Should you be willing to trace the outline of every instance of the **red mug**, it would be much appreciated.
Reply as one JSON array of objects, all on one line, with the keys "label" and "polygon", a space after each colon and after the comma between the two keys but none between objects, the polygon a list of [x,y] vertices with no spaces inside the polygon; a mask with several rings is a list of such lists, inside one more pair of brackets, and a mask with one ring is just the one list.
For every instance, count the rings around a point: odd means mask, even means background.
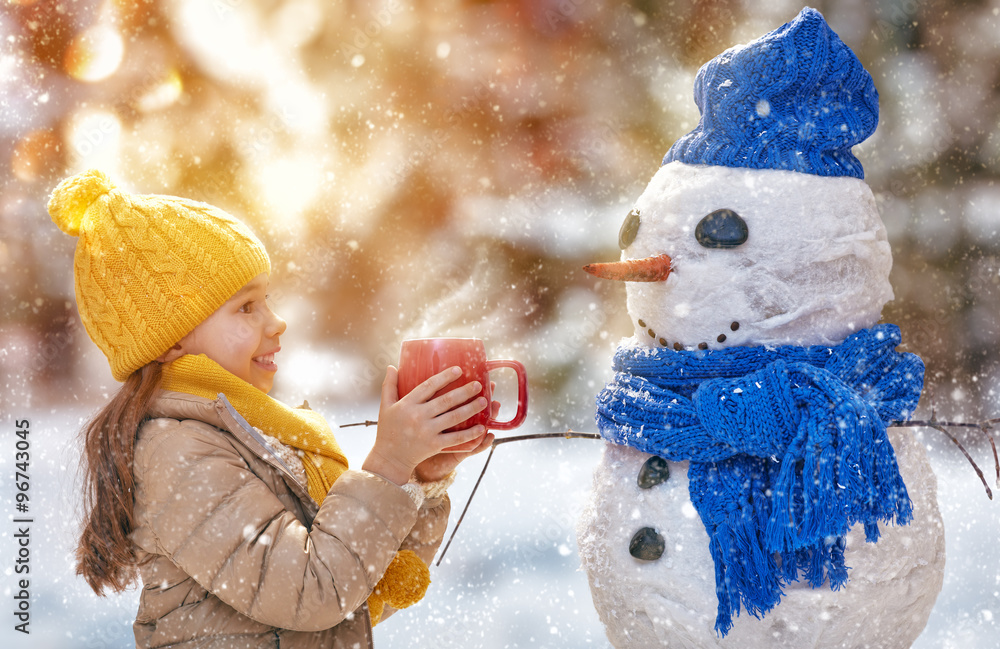
[{"label": "red mug", "polygon": [[443,432],[449,432],[466,429],[481,423],[489,430],[509,430],[520,426],[526,418],[528,401],[526,372],[523,364],[515,360],[487,360],[484,341],[474,338],[427,338],[402,341],[398,372],[398,396],[401,398],[430,377],[452,366],[459,366],[464,373],[433,396],[436,397],[472,381],[479,381],[483,390],[469,401],[484,396],[488,403],[492,403],[492,392],[489,374],[493,370],[506,367],[514,370],[518,377],[518,401],[517,412],[511,420],[502,422],[492,418],[489,406],[484,410],[458,425]]}]

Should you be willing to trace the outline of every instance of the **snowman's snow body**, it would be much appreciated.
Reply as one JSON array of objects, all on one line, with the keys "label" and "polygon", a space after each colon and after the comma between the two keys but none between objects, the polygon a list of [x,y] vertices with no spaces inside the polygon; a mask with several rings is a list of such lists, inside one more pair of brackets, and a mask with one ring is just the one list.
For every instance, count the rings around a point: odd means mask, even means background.
[{"label": "snowman's snow body", "polygon": [[[745,613],[733,619],[733,629],[723,638],[713,630],[717,606],[713,563],[708,548],[709,539],[688,495],[687,463],[669,463],[670,476],[666,482],[650,489],[641,489],[635,484],[642,465],[650,456],[632,448],[608,443],[594,477],[592,500],[581,518],[578,540],[580,556],[589,578],[594,604],[612,645],[618,649],[661,647],[691,649],[714,648],[865,648],[892,649],[910,647],[925,625],[942,583],[944,558],[943,528],[936,500],[936,483],[922,446],[907,431],[889,434],[914,507],[915,519],[907,527],[882,527],[882,537],[877,544],[868,544],[859,525],[848,534],[846,558],[852,574],[846,586],[835,593],[825,586],[815,589],[803,582],[789,586],[781,603],[759,620]],[[628,543],[637,529],[653,525],[667,542],[662,558],[648,563],[632,558]]]},{"label": "snowman's snow body", "polygon": [[[627,305],[636,333],[625,345],[693,350],[766,345],[836,345],[857,330],[873,326],[892,293],[888,278],[892,257],[872,193],[864,181],[856,177],[826,176],[775,169],[751,169],[671,161],[661,167],[637,201],[622,234],[623,261],[669,255],[671,270],[666,281],[627,281]],[[839,591],[795,581],[787,586],[780,604],[759,619],[742,612],[724,638],[713,629],[718,602],[709,538],[688,494],[687,462],[668,462],[669,478],[647,489],[636,480],[649,455],[630,447],[608,443],[595,473],[592,498],[579,523],[578,538],[581,561],[588,574],[594,603],[612,644],[619,649],[655,647],[909,647],[923,629],[943,580],[944,550],[943,526],[936,499],[936,480],[923,448],[908,429],[888,430],[901,474],[913,504],[913,521],[907,526],[881,525],[882,538],[871,544],[858,524],[846,536],[849,581]],[[723,208],[738,215],[747,227],[746,242],[730,248],[705,247],[696,237],[699,221]],[[634,558],[628,548],[637,530],[654,528],[666,543],[661,557],[650,561]]]}]

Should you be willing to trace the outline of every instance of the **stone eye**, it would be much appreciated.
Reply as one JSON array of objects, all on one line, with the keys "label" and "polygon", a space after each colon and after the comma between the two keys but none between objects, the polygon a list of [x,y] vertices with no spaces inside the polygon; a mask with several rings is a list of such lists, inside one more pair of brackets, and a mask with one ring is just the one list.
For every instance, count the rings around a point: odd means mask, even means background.
[{"label": "stone eye", "polygon": [[729,209],[719,209],[705,216],[698,224],[695,231],[696,239],[701,246],[708,248],[734,248],[746,242],[748,238],[748,228],[746,223],[736,212]]},{"label": "stone eye", "polygon": [[627,216],[619,232],[619,247],[623,250],[629,246],[635,239],[640,223],[639,210],[633,209]]}]

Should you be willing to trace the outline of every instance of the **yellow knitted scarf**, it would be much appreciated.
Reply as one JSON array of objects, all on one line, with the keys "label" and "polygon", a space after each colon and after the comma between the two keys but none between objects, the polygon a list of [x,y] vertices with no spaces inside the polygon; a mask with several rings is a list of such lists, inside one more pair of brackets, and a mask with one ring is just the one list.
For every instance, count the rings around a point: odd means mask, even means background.
[{"label": "yellow knitted scarf", "polygon": [[[332,485],[348,468],[348,462],[325,419],[317,412],[304,408],[291,408],[224,369],[204,354],[183,356],[163,366],[161,388],[214,400],[221,392],[250,425],[277,439],[282,443],[302,451],[309,495],[319,504],[323,502]],[[422,599],[430,582],[428,568],[416,554],[409,550],[401,550],[393,560],[368,600],[373,625],[379,621],[385,604],[398,608],[405,608]]]}]

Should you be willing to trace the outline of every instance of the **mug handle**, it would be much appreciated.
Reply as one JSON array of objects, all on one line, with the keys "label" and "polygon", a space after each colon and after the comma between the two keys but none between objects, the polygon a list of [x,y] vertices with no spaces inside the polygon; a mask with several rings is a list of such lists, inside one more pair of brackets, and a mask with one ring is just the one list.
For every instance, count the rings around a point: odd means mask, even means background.
[{"label": "mug handle", "polygon": [[486,424],[487,430],[510,430],[518,427],[525,421],[527,414],[528,399],[526,371],[524,366],[521,362],[514,360],[487,360],[486,365],[487,373],[503,367],[513,369],[518,375],[518,403],[517,412],[511,420],[504,422],[500,422],[490,418]]}]

